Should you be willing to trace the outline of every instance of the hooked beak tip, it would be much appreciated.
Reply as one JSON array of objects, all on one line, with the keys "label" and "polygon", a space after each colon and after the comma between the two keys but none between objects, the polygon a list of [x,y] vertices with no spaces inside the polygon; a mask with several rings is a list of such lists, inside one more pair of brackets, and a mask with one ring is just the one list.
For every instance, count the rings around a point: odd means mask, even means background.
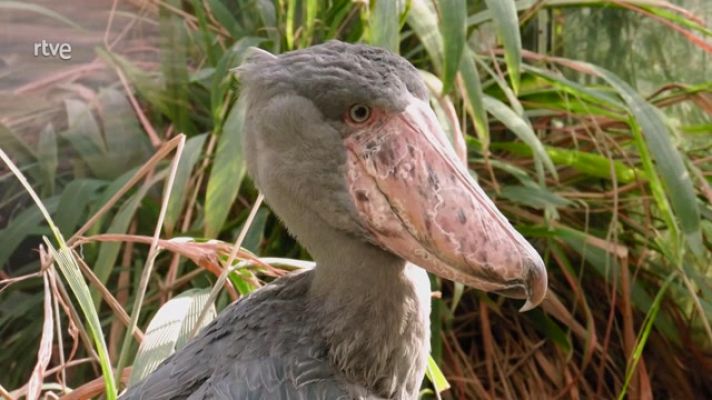
[{"label": "hooked beak tip", "polygon": [[525,304],[520,308],[519,312],[525,312],[533,309],[539,305],[544,299],[546,295],[548,282],[546,270],[542,260],[539,258],[534,261],[528,272],[526,289],[527,297]]}]

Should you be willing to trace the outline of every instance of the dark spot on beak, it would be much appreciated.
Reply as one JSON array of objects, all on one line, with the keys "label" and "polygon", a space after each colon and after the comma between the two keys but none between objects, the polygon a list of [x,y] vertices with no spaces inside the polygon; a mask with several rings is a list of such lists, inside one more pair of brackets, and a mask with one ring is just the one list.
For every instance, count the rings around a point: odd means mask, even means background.
[{"label": "dark spot on beak", "polygon": [[359,190],[355,192],[356,199],[361,202],[368,202],[369,200],[369,198],[365,191],[361,190]]},{"label": "dark spot on beak", "polygon": [[465,215],[463,210],[461,209],[459,209],[457,213],[457,217],[460,223],[464,225],[467,221],[466,215]]},{"label": "dark spot on beak", "polygon": [[375,152],[375,155],[378,162],[382,167],[389,168],[393,167],[395,156],[392,146],[388,141],[381,144],[380,149]]},{"label": "dark spot on beak", "polygon": [[437,176],[435,174],[430,165],[427,166],[428,176],[428,181],[430,185],[430,186],[437,190],[439,187],[439,180]]},{"label": "dark spot on beak", "polygon": [[409,154],[413,159],[415,157],[414,152],[414,147],[412,145],[408,144],[407,146]]}]

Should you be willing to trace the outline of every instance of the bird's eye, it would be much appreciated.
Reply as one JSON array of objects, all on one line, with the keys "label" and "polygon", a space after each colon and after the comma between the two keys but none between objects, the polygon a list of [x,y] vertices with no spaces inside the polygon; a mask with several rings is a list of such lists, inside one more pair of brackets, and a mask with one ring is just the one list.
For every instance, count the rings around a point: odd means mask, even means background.
[{"label": "bird's eye", "polygon": [[366,121],[370,118],[371,113],[371,109],[367,106],[362,104],[356,104],[350,107],[349,116],[352,122],[358,123],[362,123]]}]

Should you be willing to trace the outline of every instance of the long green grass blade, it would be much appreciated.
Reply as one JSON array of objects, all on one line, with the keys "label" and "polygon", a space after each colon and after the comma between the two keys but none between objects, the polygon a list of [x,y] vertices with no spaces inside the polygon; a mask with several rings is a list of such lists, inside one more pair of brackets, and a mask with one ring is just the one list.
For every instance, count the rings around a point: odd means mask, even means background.
[{"label": "long green grass blade", "polygon": [[[228,8],[223,2],[222,0],[207,0],[211,13],[220,24],[234,37],[242,37],[242,31],[237,21]],[[180,8],[180,3],[176,5]]]},{"label": "long green grass blade", "polygon": [[473,59],[476,55],[466,47],[461,61],[460,70],[460,74],[463,83],[465,95],[467,112],[470,114],[474,124],[477,136],[480,140],[483,152],[487,153],[490,140],[490,134],[486,111],[483,100],[484,96],[478,70]]},{"label": "long green grass blade", "polygon": [[[538,163],[543,164],[552,176],[557,176],[556,168],[540,140],[536,135],[528,122],[518,115],[504,103],[492,97],[486,96],[483,99],[483,103],[488,112],[510,129],[513,132],[525,143],[530,147]],[[538,168],[540,176],[543,178],[543,168]]]},{"label": "long green grass blade", "polygon": [[226,220],[230,207],[236,197],[246,171],[242,145],[244,113],[244,105],[240,101],[233,106],[228,116],[218,142],[215,157],[208,182],[205,207],[205,236],[216,238]]},{"label": "long green grass blade", "polygon": [[281,38],[277,21],[277,13],[275,3],[269,0],[257,0],[255,4],[263,26],[266,33],[272,44],[272,51],[279,54],[281,45]]},{"label": "long green grass blade", "polygon": [[[196,129],[190,117],[191,107],[189,101],[189,75],[187,65],[187,53],[188,46],[187,33],[182,18],[162,9],[160,20],[160,27],[163,39],[161,46],[161,66],[165,87],[165,94],[169,105],[168,110],[170,118],[173,122],[178,132],[190,135],[195,133]],[[214,7],[215,16],[221,20],[233,17],[227,11],[219,8],[218,4],[223,4],[218,0],[209,2]],[[173,0],[179,7],[181,2]],[[228,14],[223,16],[224,12]]]},{"label": "long green grass blade", "polygon": [[76,299],[79,304],[88,325],[99,359],[105,386],[105,392],[107,399],[112,400],[117,398],[117,389],[113,374],[104,336],[94,302],[92,301],[89,289],[80,271],[79,267],[70,250],[65,243],[60,243],[60,250],[57,251],[45,236],[44,241],[63,275]]},{"label": "long green grass blade", "polygon": [[[151,185],[143,185],[140,189],[129,198],[119,209],[106,231],[107,233],[122,234],[126,233],[142,201]],[[121,248],[121,243],[106,242],[101,244],[97,258],[93,269],[96,276],[102,284],[105,284],[108,280],[117,263],[117,259]],[[98,288],[92,288],[93,302],[100,305],[101,299],[101,294]]]},{"label": "long green grass blade", "polygon": [[173,233],[182,210],[187,200],[186,195],[189,193],[188,188],[188,184],[191,177],[191,172],[201,156],[201,152],[208,134],[204,134],[195,136],[186,141],[183,157],[182,157],[177,169],[173,191],[173,194],[170,199],[167,207],[164,225],[166,232],[170,235]]},{"label": "long green grass blade", "polygon": [[83,217],[87,212],[89,204],[95,199],[97,190],[106,185],[104,181],[89,179],[75,179],[67,184],[61,194],[57,208],[60,212],[53,213],[56,224],[62,233],[70,237],[74,230],[79,224]]},{"label": "long green grass blade", "polygon": [[522,47],[521,38],[519,30],[519,21],[514,0],[484,0],[488,8],[492,13],[493,19],[497,33],[499,39],[503,45],[505,53],[505,59],[507,64],[510,81],[515,94],[519,92],[521,61],[522,57],[521,55]]},{"label": "long green grass blade", "polygon": [[68,99],[64,102],[68,121],[68,129],[60,134],[62,137],[71,143],[71,144],[86,164],[97,177],[106,178],[112,177],[117,171],[109,166],[105,163],[106,146],[98,123],[91,111],[91,109],[87,103],[79,100]]},{"label": "long green grass blade", "polygon": [[370,43],[374,45],[388,49],[395,53],[399,53],[399,45],[400,39],[399,34],[400,26],[398,5],[398,1],[388,0],[377,0],[375,4],[372,17],[372,22],[369,27],[370,31]]},{"label": "long green grass blade", "polygon": [[319,6],[317,0],[307,0],[303,1],[305,18],[303,29],[304,28],[301,37],[301,43],[302,47],[308,47],[311,43],[314,38],[314,34],[317,14],[319,9]]},{"label": "long green grass blade", "polygon": [[287,50],[291,50],[294,49],[295,31],[294,29],[295,17],[297,6],[297,0],[287,0],[286,8],[287,6],[286,14],[285,29],[284,34],[287,47]]},{"label": "long green grass blade", "polygon": [[437,15],[432,3],[427,0],[412,0],[410,9],[407,19],[409,25],[417,35],[428,53],[431,61],[438,72],[442,71],[442,63],[444,51],[443,46],[442,37],[440,33]]},{"label": "long green grass blade", "polygon": [[50,122],[40,133],[37,149],[38,160],[43,180],[44,194],[49,195],[54,193],[55,178],[56,176],[58,165],[58,156],[56,134],[52,125]]},{"label": "long green grass blade", "polygon": [[[611,170],[613,170],[616,180],[621,183],[629,183],[639,178],[647,179],[648,174],[643,170],[629,166],[618,160],[612,160],[599,154],[550,146],[545,146],[545,150],[555,165],[566,166],[574,168],[579,172],[592,177],[607,179],[614,179],[611,175]],[[522,143],[504,142],[494,142],[491,146],[496,149],[503,149],[520,156],[532,156],[532,149]]]},{"label": "long green grass blade", "polygon": [[23,165],[33,162],[37,159],[37,151],[15,132],[0,122],[0,147],[6,151],[17,161]]},{"label": "long green grass blade", "polygon": [[628,386],[636,369],[639,362],[655,321],[660,310],[664,296],[670,285],[677,276],[677,272],[672,272],[663,283],[658,292],[650,308],[645,317],[642,330],[640,331],[634,351],[632,359],[629,360],[626,370],[624,385],[621,388],[618,396],[618,400],[623,400],[626,396]]},{"label": "long green grass blade", "polygon": [[147,136],[141,127],[135,112],[124,93],[112,88],[102,88],[99,92],[97,110],[101,117],[100,121],[104,132],[111,133],[104,135],[107,151],[104,162],[108,167],[118,171],[122,171],[140,164],[151,156],[152,148]]},{"label": "long green grass blade", "polygon": [[[38,230],[40,224],[43,218],[41,212],[35,208],[28,208],[21,211],[9,221],[7,225],[0,232],[0,262],[0,266],[4,266],[16,250],[26,238]],[[45,208],[52,214],[58,209],[59,196],[54,196],[43,200]]]},{"label": "long green grass blade", "polygon": [[[628,106],[637,123],[641,127],[645,140],[645,145],[655,161],[655,169],[659,175],[665,187],[665,192],[677,217],[690,249],[697,255],[702,256],[704,252],[700,227],[700,216],[693,184],[683,161],[683,157],[671,139],[672,133],[666,120],[662,113],[640,96],[632,87],[612,73],[595,65],[587,64],[591,69],[595,71],[614,88],[615,88]],[[646,151],[640,147],[638,151]]]},{"label": "long green grass blade", "polygon": [[465,0],[438,0],[438,4],[440,13],[440,20],[439,27],[443,43],[444,54],[442,80],[443,86],[442,90],[443,94],[449,93],[453,86],[456,75],[460,66],[460,62],[466,45],[466,28],[465,19],[467,12]]}]

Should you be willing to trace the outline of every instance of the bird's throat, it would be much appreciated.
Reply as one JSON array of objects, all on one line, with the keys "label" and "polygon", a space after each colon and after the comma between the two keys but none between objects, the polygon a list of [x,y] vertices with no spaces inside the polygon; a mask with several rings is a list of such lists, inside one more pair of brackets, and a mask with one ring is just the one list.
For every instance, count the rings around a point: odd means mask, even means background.
[{"label": "bird's throat", "polygon": [[[321,327],[322,334],[327,342],[330,362],[352,382],[367,382],[369,390],[383,398],[407,399],[414,398],[420,386],[429,349],[430,286],[426,272],[377,247],[347,236],[333,233],[327,245],[336,247],[333,252],[319,252],[323,259],[317,259],[317,266],[312,284],[310,300],[319,304]],[[328,254],[339,254],[332,259]]]}]

